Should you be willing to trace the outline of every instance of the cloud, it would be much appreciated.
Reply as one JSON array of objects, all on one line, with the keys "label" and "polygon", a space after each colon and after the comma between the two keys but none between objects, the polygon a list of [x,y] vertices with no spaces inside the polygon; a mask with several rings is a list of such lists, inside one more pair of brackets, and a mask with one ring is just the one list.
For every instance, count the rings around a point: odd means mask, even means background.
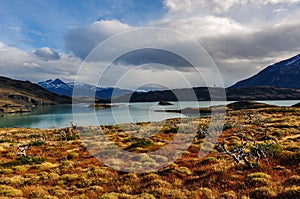
[{"label": "cloud", "polygon": [[168,9],[170,14],[190,15],[192,14],[203,15],[201,16],[208,14],[218,14],[222,13],[227,12],[232,8],[235,6],[265,6],[271,4],[292,4],[299,3],[300,1],[300,0],[196,0],[198,1],[192,0],[164,0],[164,6]]},{"label": "cloud", "polygon": [[[16,47],[6,45],[0,42],[0,65],[1,75],[17,79],[24,80],[29,80],[35,82],[42,81],[51,78],[55,78],[59,77],[67,81],[73,81],[76,75],[81,62],[82,61],[78,58],[63,53],[60,55],[60,59],[49,59],[49,54],[52,55],[52,53],[47,53],[41,57],[36,55],[31,51],[22,50]],[[44,48],[43,52],[53,52],[48,50],[50,48]],[[44,59],[46,55],[47,59]]]},{"label": "cloud", "polygon": [[205,14],[212,11],[216,13],[219,13],[227,11],[235,4],[244,2],[246,1],[234,0],[196,0],[198,1],[190,0],[165,0],[164,3],[165,6],[169,11],[171,13],[190,14],[197,12],[201,15]]},{"label": "cloud", "polygon": [[132,66],[133,65],[138,66],[151,63],[154,64],[158,64],[165,65],[173,67],[180,68],[192,67],[191,62],[190,64],[187,60],[180,56],[168,51],[159,49],[150,48],[146,48],[144,49],[140,49],[129,52],[121,56],[116,60],[114,62],[115,64],[119,64]]},{"label": "cloud", "polygon": [[114,34],[127,30],[129,30],[131,27],[116,20],[100,20],[102,21],[97,21],[87,26],[75,28],[76,29],[72,29],[66,34],[65,39],[65,45],[66,49],[74,53],[74,54],[82,59],[86,58],[86,57],[96,45],[103,41]]},{"label": "cloud", "polygon": [[[152,26],[170,29],[181,32],[187,37],[203,45],[219,67],[226,85],[228,86],[241,79],[259,72],[262,68],[277,61],[290,57],[299,53],[300,49],[298,44],[300,40],[299,5],[300,0],[174,0],[163,0],[167,12],[162,18],[143,25],[147,27]],[[127,36],[115,41],[100,54],[90,57],[90,63],[84,63],[89,65],[84,77],[80,77],[82,81],[88,82],[90,77],[98,78],[95,68],[109,65],[111,60],[116,59],[110,54],[119,55],[112,65],[111,72],[105,75],[105,86],[110,86],[124,74],[130,71],[127,79],[123,79],[124,85],[131,86],[142,83],[144,79],[153,79],[156,75],[156,81],[161,80],[168,81],[165,77],[176,78],[172,74],[172,68],[187,75],[191,79],[195,86],[199,85],[197,77],[185,70],[191,66],[179,55],[184,52],[201,61],[202,57],[195,52],[188,41],[174,38],[170,43],[163,39],[169,37],[168,33],[161,33],[150,32],[139,37],[135,35]],[[99,43],[107,41],[109,37],[122,32],[142,28],[142,26],[134,26],[116,20],[100,20],[84,26],[73,28],[68,28],[64,37],[64,43],[67,53],[57,52],[47,47],[31,51],[27,51],[0,43],[0,68],[4,75],[13,75],[17,78],[25,78],[38,81],[50,78],[60,78],[72,81],[75,77],[80,64]],[[146,48],[131,49],[128,53],[122,54],[128,45],[137,46],[143,41]],[[156,34],[161,34],[161,40],[159,44],[151,42]],[[184,85],[172,78],[171,83],[179,87]],[[198,65],[203,72],[207,69],[205,62]],[[214,74],[207,73],[207,78],[214,79]],[[168,70],[160,65],[171,66]],[[144,78],[145,73],[150,75]],[[154,48],[160,44],[160,48]],[[67,54],[72,52],[74,56]],[[144,67],[138,66],[147,65]]]},{"label": "cloud", "polygon": [[59,60],[61,58],[59,54],[55,51],[52,49],[48,47],[44,47],[33,51],[33,54],[38,57],[46,61],[53,60]]},{"label": "cloud", "polygon": [[258,58],[263,58],[273,56],[277,56],[286,52],[300,52],[300,47],[298,41],[300,41],[300,37],[299,33],[300,29],[300,23],[291,23],[278,26],[273,26],[268,28],[242,35],[233,33],[231,34],[223,35],[217,38],[209,39],[204,42],[206,47],[210,49],[213,54],[217,54],[219,52],[223,53],[222,58],[229,58],[234,56],[236,58],[248,58],[254,60]]}]

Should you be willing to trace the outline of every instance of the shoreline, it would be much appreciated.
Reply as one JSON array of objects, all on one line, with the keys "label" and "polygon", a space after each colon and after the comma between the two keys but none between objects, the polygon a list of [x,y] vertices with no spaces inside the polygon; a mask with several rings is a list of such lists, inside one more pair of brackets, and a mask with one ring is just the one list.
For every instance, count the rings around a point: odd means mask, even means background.
[{"label": "shoreline", "polygon": [[[293,109],[297,111],[300,103],[290,106],[281,106],[273,105],[262,103],[250,101],[240,101],[238,102],[234,102],[230,104],[224,106],[222,105],[205,108],[192,108],[164,110],[155,110],[155,112],[163,112],[178,113],[194,117],[186,117],[189,118],[199,118],[211,117],[212,112],[215,114],[227,114],[231,112],[254,111],[260,112],[268,110],[272,111],[272,109],[280,111],[284,111],[288,109]],[[79,128],[89,128],[99,126],[108,126],[112,127],[120,125],[142,124],[149,123],[158,123],[175,120],[186,119],[184,118],[176,117],[174,118],[165,119],[157,121],[148,121],[134,122],[114,124],[89,125],[85,126],[78,125]],[[0,131],[2,129],[38,129],[43,131],[52,130],[66,129],[71,127],[65,126],[67,127],[40,128],[30,127],[0,127]],[[110,108],[116,106],[110,105],[109,106],[105,106],[105,108]],[[102,105],[101,103],[101,108],[103,108]],[[94,106],[89,106],[90,108]]]}]

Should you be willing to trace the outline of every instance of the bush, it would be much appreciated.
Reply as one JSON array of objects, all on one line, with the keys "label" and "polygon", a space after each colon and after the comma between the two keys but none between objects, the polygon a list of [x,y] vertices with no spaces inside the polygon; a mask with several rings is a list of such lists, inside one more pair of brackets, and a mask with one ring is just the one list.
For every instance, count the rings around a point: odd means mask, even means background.
[{"label": "bush", "polygon": [[162,187],[158,187],[153,189],[150,191],[150,195],[151,194],[157,198],[175,198],[186,199],[187,197],[185,193],[186,192],[184,192],[179,189],[170,189]]},{"label": "bush", "polygon": [[231,191],[226,192],[222,193],[219,197],[219,199],[237,199],[236,193],[235,192],[231,190]]},{"label": "bush", "polygon": [[148,162],[152,163],[156,163],[156,161],[146,154],[142,153],[143,154],[139,154],[133,157],[132,160],[140,163]]},{"label": "bush", "polygon": [[0,185],[0,196],[12,197],[16,197],[24,195],[22,194],[24,193],[20,190],[14,188],[10,186],[4,185]]},{"label": "bush", "polygon": [[284,150],[279,146],[281,145],[275,144],[274,144],[269,147],[267,149],[268,154],[274,158],[278,158],[280,153]]},{"label": "bush", "polygon": [[278,199],[294,199],[299,198],[300,194],[300,186],[293,186],[295,187],[287,188],[282,192],[278,195]]},{"label": "bush", "polygon": [[71,153],[67,155],[67,159],[71,159],[75,158],[79,156],[79,154],[75,152],[74,152],[72,153]]},{"label": "bush", "polygon": [[257,173],[252,173],[247,175],[247,178],[251,179],[254,178],[260,178],[271,179],[271,176],[265,173],[261,172],[255,172]]},{"label": "bush", "polygon": [[45,162],[41,164],[39,168],[42,170],[48,170],[59,166],[59,164],[54,164],[50,162]]},{"label": "bush", "polygon": [[79,136],[77,135],[67,135],[64,140],[69,141],[78,140],[79,138]]},{"label": "bush", "polygon": [[269,180],[264,178],[251,178],[246,180],[246,184],[248,184],[250,186],[254,187],[258,187],[267,186],[269,184]]},{"label": "bush", "polygon": [[194,198],[199,199],[215,199],[215,197],[211,189],[207,188],[199,188],[195,193]]},{"label": "bush", "polygon": [[98,198],[101,199],[120,199],[118,198],[126,199],[130,199],[134,198],[132,196],[128,194],[120,193],[110,192],[112,193],[108,193],[104,194],[100,197]]},{"label": "bush", "polygon": [[26,156],[22,156],[20,157],[15,160],[5,163],[1,164],[0,166],[5,167],[10,167],[14,166],[25,165],[40,164],[44,162],[46,160],[43,158],[38,158]]},{"label": "bush", "polygon": [[63,174],[60,178],[60,179],[65,181],[68,182],[76,181],[81,177],[79,175],[75,174]]},{"label": "bush", "polygon": [[296,152],[285,151],[281,152],[278,158],[279,158],[279,160],[282,165],[291,165],[295,164],[295,165],[300,163],[300,151]]},{"label": "bush", "polygon": [[134,199],[155,199],[155,197],[151,194],[147,193],[143,193],[141,194]]},{"label": "bush", "polygon": [[276,193],[268,188],[266,187],[260,187],[262,188],[257,188],[250,192],[250,198],[253,199],[274,199],[276,197]]},{"label": "bush", "polygon": [[205,158],[202,162],[204,164],[210,164],[218,162],[218,160],[214,157],[209,157]]},{"label": "bush", "polygon": [[155,179],[150,181],[144,186],[150,189],[158,188],[161,187],[167,189],[171,189],[172,187],[170,183],[166,181],[159,179]]},{"label": "bush", "polygon": [[41,146],[45,144],[45,142],[40,140],[36,141],[33,141],[29,143],[29,146]]},{"label": "bush", "polygon": [[16,187],[22,186],[24,184],[25,180],[22,176],[18,175],[14,175],[16,176],[8,177],[2,177],[0,180],[0,184],[4,184],[9,185]]},{"label": "bush", "polygon": [[137,148],[139,147],[144,148],[152,146],[154,146],[154,144],[151,140],[143,139],[141,140],[136,142],[132,144],[128,147],[128,149]]},{"label": "bush", "polygon": [[295,175],[291,177],[286,180],[285,180],[283,184],[286,186],[300,185],[300,176],[296,175]]},{"label": "bush", "polygon": [[35,138],[35,139],[43,137],[39,134],[32,134],[27,137],[29,138]]},{"label": "bush", "polygon": [[168,162],[168,158],[164,156],[157,155],[153,155],[152,158],[158,163],[163,163]]},{"label": "bush", "polygon": [[8,142],[8,143],[12,142],[12,140],[6,139],[0,139],[0,143],[4,143]]}]

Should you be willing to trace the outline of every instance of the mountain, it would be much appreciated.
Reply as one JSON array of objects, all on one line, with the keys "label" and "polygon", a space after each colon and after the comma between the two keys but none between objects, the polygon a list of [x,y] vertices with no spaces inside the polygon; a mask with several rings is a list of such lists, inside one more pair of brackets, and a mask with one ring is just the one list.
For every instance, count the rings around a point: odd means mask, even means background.
[{"label": "mountain", "polygon": [[271,86],[285,88],[289,88],[300,89],[300,54],[296,56],[291,58],[269,66],[257,74],[247,79],[238,82],[231,87],[232,88],[250,87],[259,86]]},{"label": "mountain", "polygon": [[[214,94],[215,98],[218,98],[218,94],[223,92],[223,88],[214,88],[198,87],[196,88],[189,88],[169,90],[159,91],[151,91],[143,93],[139,92],[135,92],[121,97],[116,99],[112,100],[112,102],[145,102],[168,101],[178,101],[177,98],[178,96],[180,101],[195,101],[193,100],[204,101],[211,100],[209,90]],[[264,86],[264,87],[235,88],[229,88],[225,89],[227,100],[233,101],[248,100],[300,100],[300,89],[281,88]],[[218,100],[223,100],[221,94]],[[98,101],[101,102],[106,102],[104,101]]]},{"label": "mountain", "polygon": [[[132,92],[133,91],[124,89],[116,88],[103,88],[83,83],[76,83],[77,94],[78,93],[79,93],[83,96],[90,97],[94,97],[94,96],[99,99],[105,99],[116,98],[127,94]],[[72,96],[73,92],[74,85],[75,83],[71,82],[70,83],[66,83],[59,79],[52,80],[50,79],[51,80],[41,81],[43,82],[38,82],[38,85],[42,86],[42,87],[51,92],[62,95]]]},{"label": "mountain", "polygon": [[62,95],[71,96],[72,96],[72,89],[74,89],[69,86],[71,85],[66,84],[66,83],[59,79],[51,80],[52,79],[41,82],[36,83],[45,89],[51,92]]},{"label": "mountain", "polygon": [[[46,90],[40,86],[36,84],[26,81],[15,80],[5,77],[0,76],[0,107],[6,107],[4,108],[13,107],[20,107],[45,105],[64,104],[72,103],[72,99],[70,97],[58,95],[59,94],[52,93]],[[3,113],[3,108],[2,111]]]}]

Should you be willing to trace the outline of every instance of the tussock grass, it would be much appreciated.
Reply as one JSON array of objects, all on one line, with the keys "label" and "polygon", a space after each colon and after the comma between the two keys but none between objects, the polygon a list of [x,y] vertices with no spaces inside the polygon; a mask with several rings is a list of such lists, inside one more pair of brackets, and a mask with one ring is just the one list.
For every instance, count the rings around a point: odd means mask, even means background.
[{"label": "tussock grass", "polygon": [[[103,126],[103,132],[108,138],[110,142],[100,140],[95,134],[96,127],[78,128],[78,131],[84,131],[82,138],[73,132],[69,135],[75,137],[60,136],[65,129],[42,130],[38,129],[0,129],[0,197],[47,198],[57,198],[61,199],[70,198],[131,198],[136,199],[149,198],[219,198],[230,199],[241,198],[245,199],[254,198],[270,198],[274,199],[295,198],[299,196],[300,155],[299,110],[287,111],[280,111],[280,107],[276,111],[261,109],[257,112],[258,116],[254,118],[255,122],[250,123],[246,117],[242,116],[240,111],[229,111],[225,123],[225,127],[218,141],[225,140],[229,149],[242,145],[240,132],[245,132],[245,139],[252,139],[251,133],[255,134],[259,146],[265,148],[268,161],[264,160],[259,162],[254,168],[236,164],[231,157],[225,154],[221,154],[214,150],[214,143],[210,142],[205,143],[203,138],[196,138],[187,151],[172,164],[156,172],[135,174],[115,170],[100,162],[96,155],[101,153],[102,157],[111,159],[109,163],[118,168],[124,163],[110,157],[116,156],[116,151],[100,151],[98,146],[110,146],[111,142],[119,147],[137,155],[134,159],[129,159],[124,164],[133,165],[134,171],[152,168],[169,161],[168,154],[150,155],[146,153],[158,150],[171,142],[176,135],[183,139],[190,133],[198,133],[200,126],[208,126],[209,117],[197,118],[190,120],[182,120],[182,125],[176,118],[165,122],[151,123],[129,124],[114,126]],[[32,146],[26,152],[27,156],[22,157],[15,154],[14,150],[20,145],[28,145]],[[135,133],[152,135],[146,138],[142,138],[131,136]],[[207,155],[200,159],[198,153],[202,147]],[[268,135],[270,142],[264,142],[264,136]],[[92,156],[88,149],[92,151],[95,156]],[[183,129],[180,133],[177,129]]]}]

